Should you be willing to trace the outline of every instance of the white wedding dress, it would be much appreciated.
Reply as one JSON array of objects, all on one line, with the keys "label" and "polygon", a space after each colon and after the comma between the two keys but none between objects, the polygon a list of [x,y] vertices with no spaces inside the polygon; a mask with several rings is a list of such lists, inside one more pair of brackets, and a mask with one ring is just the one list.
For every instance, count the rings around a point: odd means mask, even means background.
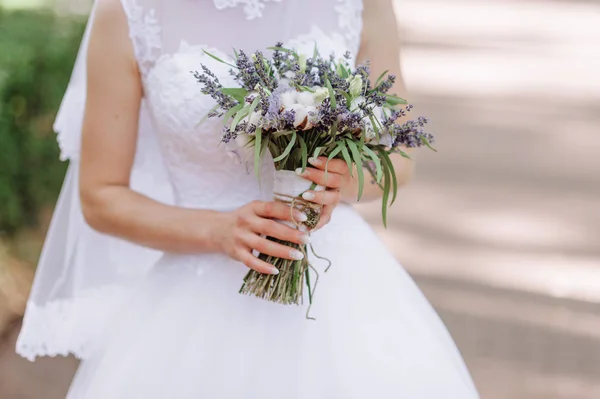
[{"label": "white wedding dress", "polygon": [[[39,270],[17,349],[24,357],[73,353],[83,360],[67,397],[73,399],[280,399],[354,399],[375,398],[438,399],[473,399],[479,397],[460,354],[437,314],[407,274],[352,207],[341,204],[329,225],[312,235],[314,248],[334,264],[328,273],[322,273],[311,313],[317,321],[305,319],[306,306],[283,306],[237,293],[248,268],[222,254],[181,255],[171,253],[161,254],[104,237],[82,228],[69,255],[53,253],[55,238],[49,239],[43,258],[44,265],[56,263],[59,257],[71,266],[78,265],[85,270],[73,278],[74,271],[62,272],[61,281],[78,281],[111,266],[121,278],[113,284],[104,272],[105,283],[76,295],[68,289],[51,299],[39,300],[40,288],[49,277]],[[133,182],[154,197],[186,207],[231,211],[254,199],[271,200],[273,167],[265,160],[261,187],[250,166],[219,144],[222,124],[216,119],[197,125],[214,103],[202,93],[191,73],[205,63],[226,84],[233,84],[227,67],[204,54],[203,48],[227,60],[234,47],[252,51],[274,45],[278,41],[311,55],[316,42],[322,54],[357,53],[361,29],[361,0],[122,0],[144,85],[143,119],[149,125],[141,128]],[[75,150],[65,189],[77,179]],[[62,224],[57,216],[51,230],[56,238]],[[167,186],[172,188],[172,196],[161,194]],[[311,259],[322,272],[323,262]],[[76,209],[70,219],[81,217]]]}]

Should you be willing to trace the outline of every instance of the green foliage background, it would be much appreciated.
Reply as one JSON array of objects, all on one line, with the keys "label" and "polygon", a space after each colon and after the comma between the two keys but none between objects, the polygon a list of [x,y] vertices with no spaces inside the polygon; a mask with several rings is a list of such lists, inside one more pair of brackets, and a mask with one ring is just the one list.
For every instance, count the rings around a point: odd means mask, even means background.
[{"label": "green foliage background", "polygon": [[14,11],[0,9],[0,233],[15,235],[20,229],[37,225],[40,210],[45,206],[53,204],[59,192],[67,164],[58,160],[59,152],[52,126],[58,108],[68,82],[84,28],[85,21],[79,18],[58,16],[50,11],[37,9]]}]

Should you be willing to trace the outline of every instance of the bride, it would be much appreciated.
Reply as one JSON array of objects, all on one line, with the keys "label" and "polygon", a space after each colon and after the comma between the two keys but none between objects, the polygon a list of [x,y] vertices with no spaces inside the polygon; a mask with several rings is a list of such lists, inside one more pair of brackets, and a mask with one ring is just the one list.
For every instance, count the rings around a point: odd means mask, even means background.
[{"label": "bride", "polygon": [[[479,397],[456,346],[437,315],[410,278],[352,207],[358,186],[343,162],[331,162],[326,180],[322,160],[313,158],[305,178],[327,186],[327,191],[315,194],[312,201],[326,205],[318,232],[309,236],[272,220],[290,220],[288,206],[272,201],[272,162],[264,161],[262,186],[246,164],[219,145],[221,128],[217,120],[197,124],[213,106],[190,74],[204,64],[217,73],[225,86],[232,83],[227,68],[205,54],[204,49],[226,60],[233,47],[253,51],[279,42],[311,55],[316,43],[321,54],[357,54],[357,61],[369,60],[376,77],[387,68],[400,77],[398,34],[391,0],[372,1],[348,0],[96,0],[75,68],[56,122],[63,157],[71,162],[44,248],[17,347],[18,353],[32,361],[38,356],[73,354],[83,360],[67,395],[73,399],[244,398],[351,398],[468,399]],[[237,293],[248,267],[265,274],[278,272],[252,254],[256,251],[292,260],[304,255],[266,240],[264,235],[299,243],[311,242],[334,266],[321,280],[312,311],[317,321],[306,320],[303,306],[287,307]],[[401,183],[408,181],[413,166],[399,157],[395,161]],[[362,200],[377,200],[381,194],[377,185],[369,186]]]}]

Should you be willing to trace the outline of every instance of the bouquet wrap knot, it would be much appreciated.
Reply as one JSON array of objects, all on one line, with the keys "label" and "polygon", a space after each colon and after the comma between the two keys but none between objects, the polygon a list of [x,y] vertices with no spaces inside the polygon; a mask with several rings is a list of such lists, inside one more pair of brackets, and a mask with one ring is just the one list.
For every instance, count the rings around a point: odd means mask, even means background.
[{"label": "bouquet wrap knot", "polygon": [[[325,187],[316,184],[303,178],[294,172],[285,170],[280,170],[275,173],[274,190],[274,200],[290,205],[291,218],[293,222],[283,221],[280,222],[291,227],[309,231],[315,228],[319,221],[322,206],[302,199],[302,194],[306,191],[310,190],[315,191],[324,191]],[[307,216],[307,220],[303,222],[298,222],[295,218],[293,214],[294,209],[301,211]]]}]

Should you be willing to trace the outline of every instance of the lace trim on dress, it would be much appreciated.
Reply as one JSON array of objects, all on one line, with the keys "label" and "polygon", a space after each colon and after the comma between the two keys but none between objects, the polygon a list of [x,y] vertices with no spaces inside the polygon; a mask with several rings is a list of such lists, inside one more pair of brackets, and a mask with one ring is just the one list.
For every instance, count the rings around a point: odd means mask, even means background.
[{"label": "lace trim on dress", "polygon": [[130,37],[133,43],[136,58],[140,68],[141,73],[145,76],[155,63],[162,51],[162,29],[160,25],[153,9],[146,10],[138,4],[136,0],[121,0],[128,19]]},{"label": "lace trim on dress", "polygon": [[246,15],[246,18],[249,20],[262,17],[262,10],[264,9],[267,2],[279,2],[283,0],[213,0],[215,7],[220,10],[237,7],[239,5],[244,5],[243,11]]},{"label": "lace trim on dress", "polygon": [[16,353],[30,361],[34,361],[37,356],[67,356],[71,354],[80,359],[85,359],[92,351],[95,340],[104,330],[108,319],[126,292],[123,287],[113,285],[87,291],[81,296],[75,299],[56,300],[39,306],[31,301],[28,302],[22,329],[16,345]]}]

